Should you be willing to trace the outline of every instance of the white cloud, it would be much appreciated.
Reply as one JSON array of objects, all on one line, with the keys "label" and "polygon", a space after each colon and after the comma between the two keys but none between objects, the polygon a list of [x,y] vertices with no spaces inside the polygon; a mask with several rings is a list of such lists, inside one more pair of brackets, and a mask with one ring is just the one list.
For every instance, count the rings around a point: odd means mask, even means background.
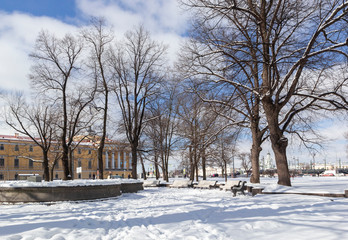
[{"label": "white cloud", "polygon": [[133,29],[135,26],[142,25],[151,33],[152,38],[161,42],[169,46],[168,53],[169,57],[172,62],[175,60],[176,55],[180,48],[180,44],[184,39],[183,35],[187,29],[187,22],[188,16],[180,9],[176,0],[149,0],[145,1],[141,0],[123,0],[117,1],[95,0],[77,0],[77,5],[83,16],[87,19],[92,16],[97,17],[104,17],[114,28],[117,38],[122,38],[125,32]]},{"label": "white cloud", "polygon": [[63,36],[65,33],[73,31],[76,29],[74,26],[66,24],[52,18],[46,17],[37,17],[21,13],[8,14],[0,11],[0,66],[1,66],[0,70],[1,88],[8,90],[15,90],[28,91],[29,87],[29,82],[27,78],[28,72],[29,74],[30,63],[28,55],[33,49],[36,37],[41,30],[47,30],[54,33],[59,36]]}]

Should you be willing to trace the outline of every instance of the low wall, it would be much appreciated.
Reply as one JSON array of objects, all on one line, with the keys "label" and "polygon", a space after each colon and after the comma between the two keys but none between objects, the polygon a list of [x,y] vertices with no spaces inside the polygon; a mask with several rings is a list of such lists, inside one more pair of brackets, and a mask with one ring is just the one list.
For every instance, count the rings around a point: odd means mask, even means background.
[{"label": "low wall", "polygon": [[121,186],[121,192],[124,193],[133,193],[137,192],[141,190],[144,190],[143,185],[143,183],[142,182],[139,182],[135,183],[122,183]]},{"label": "low wall", "polygon": [[72,186],[39,187],[0,187],[0,202],[18,203],[19,202],[46,202],[67,201],[90,200],[115,197],[119,196],[123,193],[121,192],[128,193],[126,192],[133,193],[143,189],[142,183],[120,183],[122,184],[100,185]]}]

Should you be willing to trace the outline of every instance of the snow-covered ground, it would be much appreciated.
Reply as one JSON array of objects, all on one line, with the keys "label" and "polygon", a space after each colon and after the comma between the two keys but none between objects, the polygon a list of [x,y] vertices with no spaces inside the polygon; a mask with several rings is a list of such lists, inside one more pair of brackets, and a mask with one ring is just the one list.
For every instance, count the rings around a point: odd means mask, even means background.
[{"label": "snow-covered ground", "polygon": [[[79,202],[63,202],[52,204],[32,204],[0,205],[0,239],[53,239],[57,240],[66,239],[139,239],[143,240],[154,239],[258,239],[348,239],[348,198],[334,198],[288,194],[279,194],[232,197],[232,193],[216,190],[182,189],[160,188],[148,188],[137,193],[126,194],[114,199]],[[271,191],[326,192],[341,193],[348,188],[348,178],[325,178],[306,177],[293,179],[293,188],[278,187],[275,183],[277,179],[261,179],[261,185],[266,186]]]}]

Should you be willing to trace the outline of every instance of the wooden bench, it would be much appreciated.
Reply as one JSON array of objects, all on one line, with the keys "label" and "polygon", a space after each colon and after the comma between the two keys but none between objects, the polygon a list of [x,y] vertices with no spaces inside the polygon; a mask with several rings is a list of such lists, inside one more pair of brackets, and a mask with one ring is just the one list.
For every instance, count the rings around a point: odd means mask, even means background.
[{"label": "wooden bench", "polygon": [[244,195],[245,195],[246,185],[246,183],[248,182],[244,181],[238,186],[236,186],[232,187],[232,192],[234,197],[236,196],[237,192],[239,192],[243,194]]},{"label": "wooden bench", "polygon": [[158,187],[160,183],[160,180],[145,180],[143,183],[143,187]]},{"label": "wooden bench", "polygon": [[186,188],[191,186],[192,185],[192,181],[188,179],[181,179],[179,180],[174,180],[173,184],[169,185],[169,187],[176,188]]},{"label": "wooden bench", "polygon": [[216,186],[217,181],[210,181],[206,180],[202,180],[198,182],[198,184],[193,186],[194,188],[207,189],[215,188]]},{"label": "wooden bench", "polygon": [[234,181],[227,181],[224,185],[220,185],[220,190],[231,191],[232,189],[232,187],[236,186],[240,186],[238,185],[242,182],[240,180],[236,180]]}]

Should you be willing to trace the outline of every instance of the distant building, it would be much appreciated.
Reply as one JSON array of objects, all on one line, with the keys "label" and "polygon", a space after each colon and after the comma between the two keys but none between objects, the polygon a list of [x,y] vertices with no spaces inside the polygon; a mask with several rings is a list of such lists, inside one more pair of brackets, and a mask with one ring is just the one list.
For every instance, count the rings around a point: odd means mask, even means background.
[{"label": "distant building", "polygon": [[[0,135],[0,180],[15,180],[22,174],[43,174],[42,163],[42,153],[41,148],[34,143],[29,137],[21,136],[17,134],[12,136],[8,135]],[[74,146],[78,145],[73,152],[73,159],[72,166],[74,179],[87,179],[98,178],[99,174],[99,168],[97,159],[98,137],[82,139],[83,138],[77,138]],[[104,163],[104,179],[111,175],[116,175],[127,178],[131,173],[131,163],[130,150],[127,144],[114,141],[107,139],[104,149],[103,157]],[[49,157],[49,165],[51,169],[55,158],[59,159],[54,167],[53,175],[53,179],[63,179],[63,169],[58,150],[50,152]]]},{"label": "distant building", "polygon": [[266,156],[267,157],[262,158],[260,161],[260,166],[261,170],[264,170],[275,169],[275,164],[272,158],[271,159],[271,154],[268,152]]}]

